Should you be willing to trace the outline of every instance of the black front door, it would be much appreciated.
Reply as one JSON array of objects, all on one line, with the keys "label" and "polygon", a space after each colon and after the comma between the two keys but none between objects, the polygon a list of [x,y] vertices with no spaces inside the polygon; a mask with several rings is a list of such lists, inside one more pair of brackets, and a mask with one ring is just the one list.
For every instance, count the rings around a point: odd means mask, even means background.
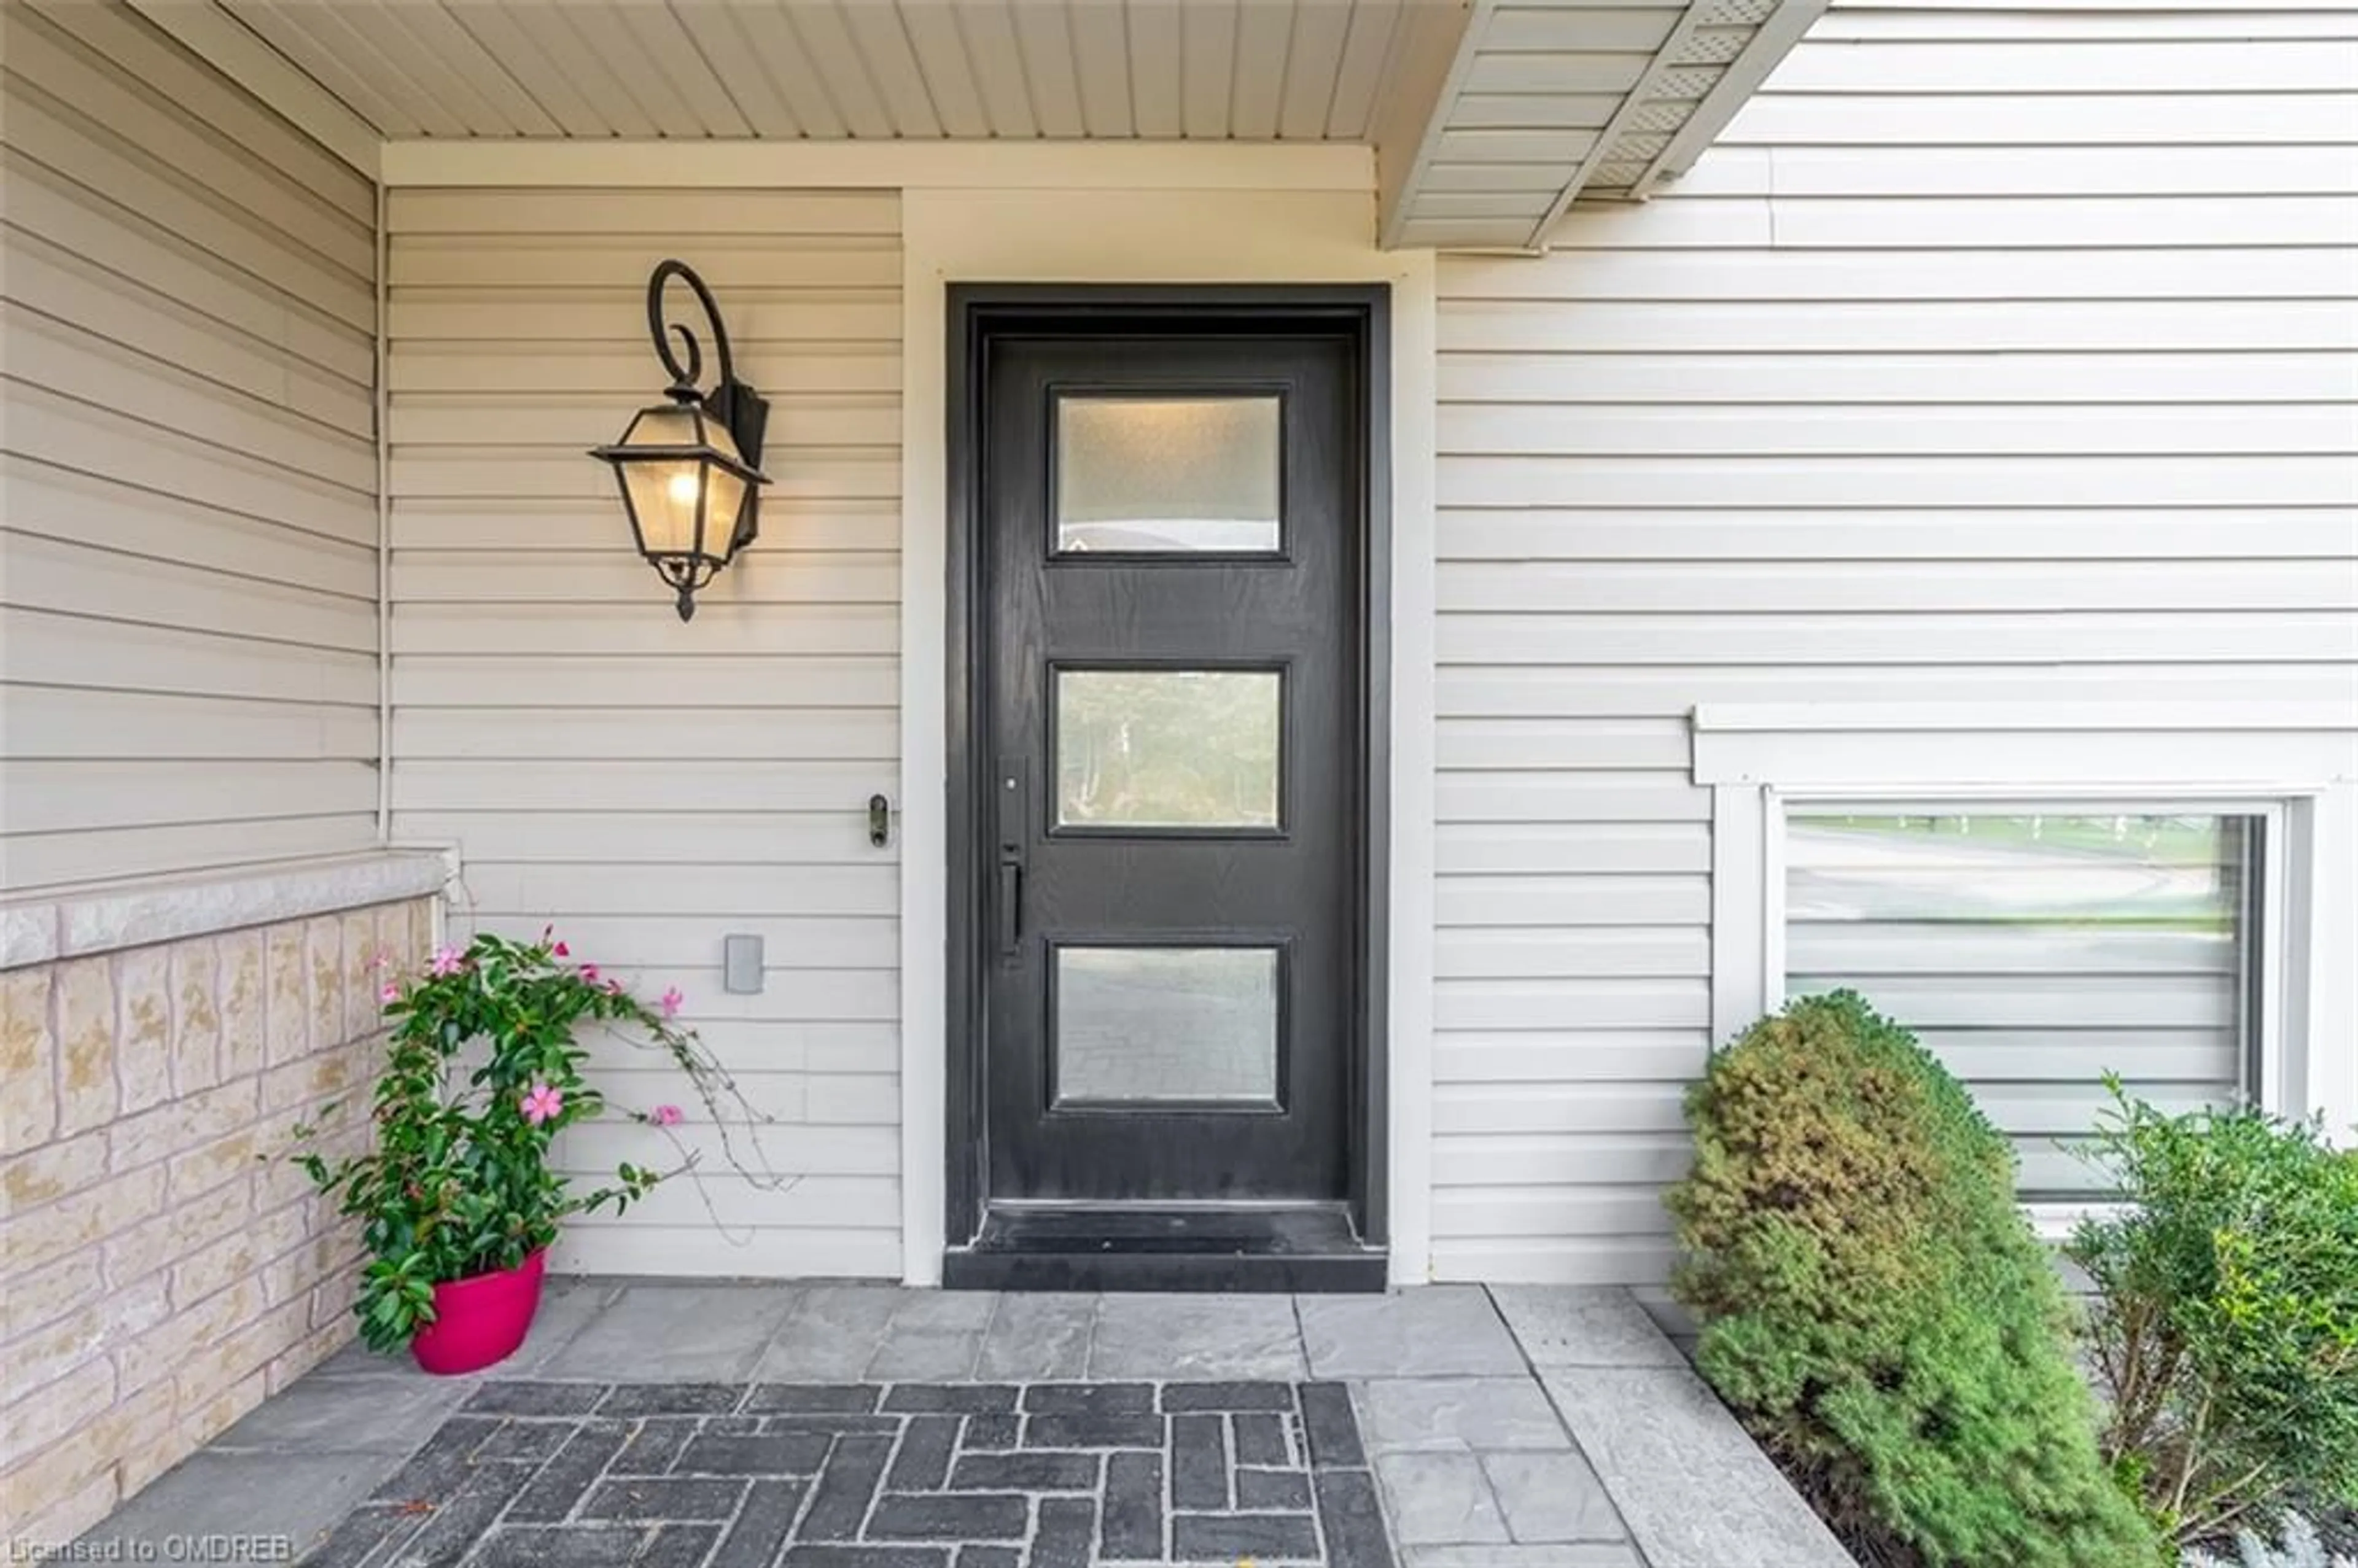
[{"label": "black front door", "polygon": [[1311,325],[1220,326],[1180,320],[990,335],[974,363],[973,554],[978,574],[970,719],[979,865],[981,1177],[987,1200],[1146,1206],[1244,1200],[1340,1201],[1350,1195],[1364,950],[1360,853],[1365,844],[1363,397],[1353,336]]}]

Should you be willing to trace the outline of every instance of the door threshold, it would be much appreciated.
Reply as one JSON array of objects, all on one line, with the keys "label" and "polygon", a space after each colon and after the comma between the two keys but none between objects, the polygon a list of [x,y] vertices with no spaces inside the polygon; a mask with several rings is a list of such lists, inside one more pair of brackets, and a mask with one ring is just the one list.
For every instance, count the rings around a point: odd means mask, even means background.
[{"label": "door threshold", "polygon": [[1055,1205],[989,1205],[981,1232],[971,1245],[945,1252],[944,1282],[946,1288],[1027,1291],[1197,1292],[1334,1293],[1381,1292],[1389,1280],[1387,1251],[1360,1242],[1347,1209],[1340,1204],[1197,1206]]}]

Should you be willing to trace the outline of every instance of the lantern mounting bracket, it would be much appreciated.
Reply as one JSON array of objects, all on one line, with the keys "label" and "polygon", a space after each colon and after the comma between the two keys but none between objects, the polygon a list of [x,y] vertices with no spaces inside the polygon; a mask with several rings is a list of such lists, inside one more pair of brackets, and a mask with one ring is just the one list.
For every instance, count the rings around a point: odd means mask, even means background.
[{"label": "lantern mounting bracket", "polygon": [[[729,339],[717,302],[707,285],[690,265],[674,257],[659,262],[649,277],[646,304],[649,332],[658,358],[674,380],[666,394],[682,404],[700,401],[709,414],[728,429],[745,464],[759,470],[769,406],[752,386],[736,378]],[[675,277],[686,284],[700,307],[711,337],[717,362],[717,381],[709,392],[699,391],[704,357],[698,338],[687,324],[665,319],[665,286]],[[736,546],[752,542],[757,529],[757,507],[749,501]],[[686,354],[684,362],[673,349],[672,337],[675,333]]]}]

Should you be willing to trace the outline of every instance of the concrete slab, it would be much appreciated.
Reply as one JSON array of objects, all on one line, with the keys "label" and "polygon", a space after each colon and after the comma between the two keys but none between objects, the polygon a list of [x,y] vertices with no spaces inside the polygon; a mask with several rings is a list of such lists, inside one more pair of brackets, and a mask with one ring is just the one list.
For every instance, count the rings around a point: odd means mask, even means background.
[{"label": "concrete slab", "polygon": [[1528,1370],[1521,1352],[1481,1287],[1436,1285],[1380,1296],[1304,1296],[1298,1300],[1299,1317],[1312,1376],[1325,1379],[1440,1377],[1473,1375],[1518,1376]]},{"label": "concrete slab", "polygon": [[307,1376],[256,1408],[212,1442],[213,1450],[340,1454],[353,1453],[404,1456],[421,1444],[473,1389],[472,1380],[429,1378],[414,1370],[408,1379]]},{"label": "concrete slab", "polygon": [[1395,1452],[1375,1455],[1374,1467],[1396,1539],[1402,1546],[1506,1542],[1509,1535],[1476,1456],[1465,1452]]},{"label": "concrete slab", "polygon": [[1601,1482],[1585,1458],[1575,1451],[1487,1453],[1479,1459],[1512,1539],[1519,1542],[1552,1543],[1628,1541],[1628,1534]]},{"label": "concrete slab", "polygon": [[1088,1366],[1090,1378],[1184,1380],[1261,1379],[1295,1380],[1306,1376],[1293,1301],[1289,1297],[1167,1294],[1110,1294],[1100,1301]]},{"label": "concrete slab", "polygon": [[1541,1373],[1546,1390],[1607,1490],[1650,1568],[1723,1568],[1735,1562],[1751,1568],[1855,1568],[1851,1557],[1699,1378],[1688,1369],[1649,1368],[1557,1368]]},{"label": "concrete slab", "polygon": [[[202,1450],[147,1487],[87,1536],[68,1560],[93,1562],[189,1561],[204,1536],[241,1537],[252,1544],[254,1561],[291,1561],[297,1558],[381,1481],[390,1463],[384,1455],[364,1453],[306,1455],[273,1452],[223,1453]],[[270,1557],[273,1538],[285,1538],[293,1550],[286,1556]]]},{"label": "concrete slab", "polygon": [[1098,1311],[1098,1297],[1084,1293],[1047,1294],[1005,1294],[997,1299],[996,1311],[984,1336],[977,1367],[977,1376],[988,1381],[1078,1380],[1087,1376],[1089,1344]]},{"label": "concrete slab", "polygon": [[524,1344],[508,1358],[485,1371],[450,1379],[436,1379],[421,1372],[406,1351],[388,1356],[377,1354],[356,1340],[315,1368],[309,1377],[395,1379],[464,1382],[481,1378],[517,1377],[535,1373],[598,1314],[620,1297],[624,1287],[615,1281],[550,1281]]},{"label": "concrete slab", "polygon": [[1363,1433],[1374,1452],[1450,1450],[1563,1450],[1572,1446],[1560,1420],[1538,1385],[1527,1375],[1516,1378],[1371,1380],[1353,1385]]},{"label": "concrete slab", "polygon": [[[540,1377],[617,1381],[736,1381],[749,1379],[766,1347],[795,1308],[799,1294],[794,1288],[773,1284],[644,1283],[632,1283],[535,1369]],[[503,1376],[519,1375],[512,1364],[500,1368]]]},{"label": "concrete slab", "polygon": [[1685,1367],[1684,1357],[1628,1291],[1613,1288],[1503,1285],[1490,1287],[1489,1293],[1522,1351],[1535,1367],[1617,1366]]},{"label": "concrete slab", "polygon": [[1633,1547],[1625,1543],[1476,1545],[1405,1548],[1402,1553],[1407,1568],[1647,1568]]},{"label": "concrete slab", "polygon": [[879,1285],[817,1285],[802,1290],[799,1303],[758,1358],[752,1375],[757,1381],[796,1382],[857,1381],[866,1377],[905,1293],[897,1288]]}]

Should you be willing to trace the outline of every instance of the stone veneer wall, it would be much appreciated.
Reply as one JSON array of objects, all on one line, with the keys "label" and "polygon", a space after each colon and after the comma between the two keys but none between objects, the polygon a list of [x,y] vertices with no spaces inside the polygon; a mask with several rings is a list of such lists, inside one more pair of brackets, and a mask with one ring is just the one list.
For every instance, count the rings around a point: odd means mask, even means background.
[{"label": "stone veneer wall", "polygon": [[[421,899],[21,968],[0,973],[0,1540],[47,1544],[70,1539],[351,1338],[356,1238],[293,1164],[265,1157],[287,1147],[292,1126],[368,1077],[380,1039],[375,958],[414,966],[432,939],[433,900]],[[345,1117],[343,1143],[366,1137],[365,1117]]]}]

